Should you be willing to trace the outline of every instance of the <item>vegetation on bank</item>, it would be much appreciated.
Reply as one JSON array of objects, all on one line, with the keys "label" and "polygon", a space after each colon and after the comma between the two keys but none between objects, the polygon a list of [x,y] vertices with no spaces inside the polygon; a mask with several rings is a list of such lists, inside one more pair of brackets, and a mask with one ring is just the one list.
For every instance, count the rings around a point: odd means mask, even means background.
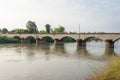
[{"label": "vegetation on bank", "polygon": [[[5,36],[0,36],[0,43],[20,43],[22,41],[20,39],[7,37]],[[67,38],[63,40],[65,43],[68,42],[75,42],[75,40],[71,38]],[[54,40],[50,38],[46,38],[45,41],[45,42],[49,43],[53,43],[54,41]],[[30,43],[35,43],[37,41],[33,38],[30,38]]]},{"label": "vegetation on bank", "polygon": [[70,42],[75,42],[77,41],[72,38],[66,38],[63,40],[65,43]]},{"label": "vegetation on bank", "polygon": [[3,36],[1,37],[0,38],[0,43],[20,43],[20,40],[18,39],[11,38]]},{"label": "vegetation on bank", "polygon": [[90,79],[88,80],[120,80],[120,58],[116,57],[115,57],[111,60],[113,61],[109,61],[111,62],[104,68],[102,72],[98,73]]}]

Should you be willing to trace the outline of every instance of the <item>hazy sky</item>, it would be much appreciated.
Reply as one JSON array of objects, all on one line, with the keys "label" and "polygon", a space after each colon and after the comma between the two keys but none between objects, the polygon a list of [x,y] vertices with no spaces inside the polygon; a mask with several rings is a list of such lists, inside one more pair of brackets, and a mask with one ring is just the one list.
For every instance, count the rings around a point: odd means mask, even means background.
[{"label": "hazy sky", "polygon": [[120,0],[0,0],[0,28],[4,28],[3,27],[10,29],[17,28],[26,28],[26,22],[29,20],[35,21],[37,25],[39,29],[39,30],[44,29],[44,25],[47,24],[47,23],[52,25],[52,28],[57,26],[60,25],[64,26],[66,29],[66,31],[73,31],[71,32],[77,31],[78,33],[79,23],[81,26],[81,31],[84,32],[120,32]]}]

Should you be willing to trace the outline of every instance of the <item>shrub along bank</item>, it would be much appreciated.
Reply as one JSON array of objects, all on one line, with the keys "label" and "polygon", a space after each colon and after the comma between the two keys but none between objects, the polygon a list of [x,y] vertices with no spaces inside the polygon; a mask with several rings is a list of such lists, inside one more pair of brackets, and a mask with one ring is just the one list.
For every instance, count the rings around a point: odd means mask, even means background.
[{"label": "shrub along bank", "polygon": [[0,43],[20,43],[20,40],[18,39],[11,38],[4,36],[0,36]]}]

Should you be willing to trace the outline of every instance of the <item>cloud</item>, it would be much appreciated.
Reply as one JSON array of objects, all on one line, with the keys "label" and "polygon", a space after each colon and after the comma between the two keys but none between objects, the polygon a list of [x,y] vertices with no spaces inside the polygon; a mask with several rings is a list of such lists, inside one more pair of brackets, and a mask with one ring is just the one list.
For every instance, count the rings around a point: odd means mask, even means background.
[{"label": "cloud", "polygon": [[84,32],[98,32],[96,31],[104,32],[102,31],[111,32],[119,32],[120,14],[120,4],[119,6],[120,1],[116,0],[112,1],[114,0],[0,0],[0,14],[1,12],[0,19],[1,19],[0,22],[1,22],[0,27],[1,28],[5,27],[11,29],[19,27],[20,28],[25,28],[25,25],[28,20],[32,20],[35,21],[39,28],[40,29],[44,29],[44,25],[48,23],[52,25],[52,27],[56,27],[57,25],[61,25],[65,26],[66,30],[69,31],[78,31],[78,27],[80,23],[81,25],[81,31]]}]

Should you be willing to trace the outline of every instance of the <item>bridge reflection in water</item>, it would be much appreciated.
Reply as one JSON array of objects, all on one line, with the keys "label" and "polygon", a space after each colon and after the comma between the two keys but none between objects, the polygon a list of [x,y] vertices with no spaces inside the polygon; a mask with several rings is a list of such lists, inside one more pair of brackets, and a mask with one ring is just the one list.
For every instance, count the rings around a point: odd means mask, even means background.
[{"label": "bridge reflection in water", "polygon": [[103,42],[87,42],[87,46],[85,47],[80,46],[76,46],[77,43],[67,43],[63,45],[58,45],[48,44],[44,45],[30,44],[21,44],[21,47],[20,45],[17,51],[20,53],[22,53],[22,51],[26,51],[24,52],[29,53],[25,55],[29,57],[32,57],[40,52],[42,53],[42,51],[44,55],[45,53],[46,59],[47,60],[49,60],[51,55],[65,57],[73,57],[71,58],[75,57],[79,57],[77,56],[81,57],[85,57],[88,56],[95,59],[96,56],[96,58],[99,57],[111,56],[115,55],[119,56],[120,54],[119,48],[107,48],[103,46],[105,46]]}]

